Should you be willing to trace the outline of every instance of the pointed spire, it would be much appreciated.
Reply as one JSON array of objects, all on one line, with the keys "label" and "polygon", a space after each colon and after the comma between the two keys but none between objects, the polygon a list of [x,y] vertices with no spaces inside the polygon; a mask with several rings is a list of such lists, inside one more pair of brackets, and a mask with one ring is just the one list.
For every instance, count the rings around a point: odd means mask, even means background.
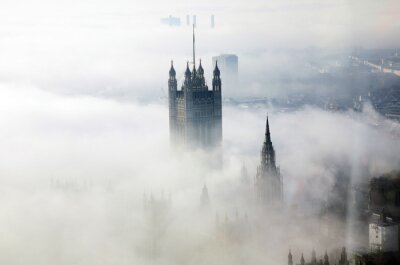
[{"label": "pointed spire", "polygon": [[187,67],[185,72],[185,76],[186,78],[190,78],[191,74],[189,67],[189,61],[187,61]]},{"label": "pointed spire", "polygon": [[288,261],[288,265],[293,265],[293,261],[291,251],[289,248]]},{"label": "pointed spire", "polygon": [[220,75],[220,71],[218,67],[218,62],[216,59],[216,64],[213,72],[214,74],[214,76],[219,76]]},{"label": "pointed spire", "polygon": [[317,264],[316,253],[314,248],[312,251],[311,263],[312,265],[316,265]]},{"label": "pointed spire", "polygon": [[270,132],[269,123],[268,114],[267,114],[266,129],[266,135],[265,133],[266,137],[267,138],[265,139],[270,141]]},{"label": "pointed spire", "polygon": [[200,58],[200,62],[198,70],[198,74],[201,76],[205,73],[204,72],[202,65],[201,59]]},{"label": "pointed spire", "polygon": [[304,257],[302,252],[301,257],[300,264],[302,265],[306,264],[305,263]]},{"label": "pointed spire", "polygon": [[173,66],[173,60],[171,60],[171,66],[169,72],[170,77],[175,77],[176,76],[176,72]]},{"label": "pointed spire", "polygon": [[208,208],[210,203],[210,201],[208,191],[206,184],[204,184],[202,191],[201,197],[200,201],[201,199],[201,208],[204,209]]}]

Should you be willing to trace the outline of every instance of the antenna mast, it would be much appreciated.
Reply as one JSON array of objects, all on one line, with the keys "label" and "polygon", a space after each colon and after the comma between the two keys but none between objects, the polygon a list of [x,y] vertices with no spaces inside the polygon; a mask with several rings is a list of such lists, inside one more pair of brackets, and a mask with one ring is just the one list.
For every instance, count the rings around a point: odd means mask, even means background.
[{"label": "antenna mast", "polygon": [[196,65],[195,60],[195,31],[194,33],[195,24],[193,24],[193,62],[194,66]]}]

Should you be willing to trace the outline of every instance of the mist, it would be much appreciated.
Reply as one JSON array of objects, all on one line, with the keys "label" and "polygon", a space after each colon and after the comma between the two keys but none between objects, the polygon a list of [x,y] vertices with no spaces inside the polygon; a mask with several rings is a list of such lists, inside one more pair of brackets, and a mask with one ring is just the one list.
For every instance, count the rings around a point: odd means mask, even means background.
[{"label": "mist", "polygon": [[[368,106],[361,112],[334,113],[307,107],[294,112],[282,113],[272,109],[246,109],[228,106],[223,109],[224,147],[223,172],[208,168],[210,155],[202,151],[175,153],[169,145],[166,105],[157,103],[143,104],[86,96],[68,96],[55,94],[35,87],[19,87],[3,83],[1,90],[1,165],[1,230],[2,262],[9,264],[37,263],[46,264],[66,264],[147,263],[146,248],[151,237],[143,204],[143,196],[169,199],[171,204],[167,219],[159,219],[163,233],[157,235],[159,247],[158,258],[153,262],[163,264],[179,264],[187,262],[201,264],[206,261],[213,264],[246,260],[267,264],[284,263],[289,247],[314,248],[321,251],[333,243],[318,246],[319,235],[306,230],[332,191],[337,169],[348,168],[351,177],[358,181],[367,180],[370,176],[399,167],[398,149],[400,144],[395,134],[399,128],[398,124],[383,118]],[[284,177],[284,205],[290,210],[260,220],[260,234],[251,236],[240,245],[234,241],[222,244],[215,239],[215,218],[234,220],[237,211],[239,217],[257,221],[259,213],[243,201],[240,176],[240,169],[244,160],[248,169],[250,178],[254,177],[264,135],[265,116],[269,112],[272,136],[277,152],[277,161]],[[200,193],[205,183],[209,190],[211,206],[206,212],[200,211]],[[308,215],[306,224],[298,216]],[[294,229],[293,218],[298,220]],[[272,232],[269,226],[276,226]]]},{"label": "mist", "polygon": [[[335,111],[309,103],[293,108],[278,107],[273,101],[288,102],[291,95],[311,95],[323,102],[321,97],[355,99],[372,89],[399,85],[398,77],[365,76],[362,72],[350,72],[349,58],[355,47],[390,50],[400,46],[399,5],[397,1],[308,1],[169,1],[30,1],[1,1],[0,10],[0,263],[8,264],[286,264],[289,248],[296,264],[303,252],[307,261],[313,248],[321,258],[324,252],[365,241],[352,227],[351,212],[354,207],[353,188],[357,185],[367,185],[371,178],[400,168],[400,123],[378,112],[373,102],[366,100],[359,109],[347,108]],[[218,169],[212,166],[215,154],[208,150],[176,150],[170,143],[167,100],[168,86],[168,70],[173,59],[180,89],[187,62],[192,62],[192,27],[185,25],[186,15],[196,15],[196,56],[202,59],[206,81],[210,87],[212,76],[212,56],[231,52],[239,57],[239,75],[235,84],[225,86],[225,77],[222,71],[223,121],[222,166]],[[269,119],[277,164],[283,177],[283,209],[260,212],[254,203],[254,180],[264,139],[267,114]],[[327,238],[321,219],[330,208],[336,211],[329,220],[336,238]],[[160,24],[160,17],[179,16],[183,25],[176,27]],[[202,207],[202,189],[207,188],[210,202],[207,208]],[[268,103],[259,105],[241,99],[268,99]],[[216,27],[210,28],[210,14],[215,15]],[[243,181],[243,166],[247,169],[247,180]]]}]

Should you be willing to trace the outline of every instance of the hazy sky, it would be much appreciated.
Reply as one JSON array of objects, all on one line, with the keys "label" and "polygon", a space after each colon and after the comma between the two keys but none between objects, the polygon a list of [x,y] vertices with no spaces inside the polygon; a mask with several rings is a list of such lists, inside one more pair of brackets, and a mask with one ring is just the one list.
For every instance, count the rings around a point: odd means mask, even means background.
[{"label": "hazy sky", "polygon": [[[254,176],[264,135],[266,112],[270,113],[272,138],[285,183],[285,203],[289,208],[299,203],[301,209],[311,212],[314,205],[324,201],[331,190],[337,168],[347,168],[351,177],[355,180],[399,168],[399,124],[385,119],[367,105],[363,113],[334,113],[308,108],[289,113],[282,113],[273,109],[248,109],[223,106],[224,169],[222,173],[211,172],[204,167],[210,157],[205,152],[197,151],[175,156],[169,152],[168,129],[168,111],[166,105],[154,99],[165,96],[170,60],[174,60],[178,76],[184,71],[185,62],[191,59],[191,28],[185,26],[178,28],[160,25],[160,17],[180,16],[184,23],[186,14],[196,14],[198,25],[196,30],[197,54],[202,58],[207,80],[211,80],[211,57],[221,53],[235,53],[239,55],[239,67],[242,78],[265,79],[265,73],[276,69],[291,76],[301,74],[302,59],[295,60],[285,49],[302,49],[312,46],[331,49],[359,45],[371,48],[391,48],[400,46],[399,1],[210,1],[105,1],[83,0],[55,1],[3,0],[0,4],[0,236],[1,262],[8,264],[131,264],[141,260],[136,250],[147,235],[143,231],[141,200],[143,191],[161,196],[162,191],[173,194],[175,218],[165,244],[168,251],[161,264],[202,264],[204,257],[198,251],[200,246],[212,245],[212,229],[205,227],[196,214],[201,188],[207,182],[213,206],[211,220],[216,211],[232,213],[239,204],[237,193],[240,168],[244,160],[247,164],[250,178]],[[267,263],[264,249],[250,245],[237,252]],[[269,257],[286,263],[287,244]],[[265,97],[272,88],[258,83],[253,90]],[[76,185],[76,190],[53,187],[55,182]],[[298,235],[293,242],[311,248],[314,242],[304,242]],[[216,26],[214,30],[209,27],[210,14],[215,14]],[[223,94],[232,96],[232,91],[223,85]],[[205,257],[216,254],[204,247]],[[249,86],[243,86],[243,95],[247,95]]]},{"label": "hazy sky", "polygon": [[[174,58],[178,74],[184,72],[185,62],[191,59],[191,27],[172,28],[160,24],[160,18],[170,15],[179,16],[184,24],[186,14],[197,14],[197,55],[202,58],[207,80],[211,81],[211,57],[221,53],[234,53],[239,55],[239,70],[246,75],[251,74],[252,81],[263,75],[265,69],[276,68],[283,72],[286,66],[289,74],[296,74],[302,64],[292,60],[288,54],[262,56],[261,52],[278,48],[301,49],[311,46],[326,48],[341,48],[355,45],[375,48],[400,47],[400,26],[398,16],[400,9],[398,1],[256,1],[126,1],[122,0],[112,1],[1,1],[0,8],[0,80],[32,84],[48,90],[73,94],[80,93],[125,98],[161,97],[166,89],[166,81],[170,60]],[[215,14],[216,29],[209,29],[210,14]],[[226,95],[231,91],[225,89]]]}]

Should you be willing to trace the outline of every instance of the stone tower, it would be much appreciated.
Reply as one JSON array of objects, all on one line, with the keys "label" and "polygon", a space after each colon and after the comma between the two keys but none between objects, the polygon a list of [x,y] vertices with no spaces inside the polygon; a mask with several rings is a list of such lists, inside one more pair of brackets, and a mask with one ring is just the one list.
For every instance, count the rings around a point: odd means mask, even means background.
[{"label": "stone tower", "polygon": [[288,260],[288,265],[293,265],[293,260],[292,255],[290,250],[289,249]]},{"label": "stone tower", "polygon": [[210,206],[210,201],[207,187],[208,186],[204,185],[202,191],[200,201],[201,205],[201,209],[208,209]]},{"label": "stone tower", "polygon": [[267,116],[266,126],[265,141],[264,141],[261,153],[261,163],[257,168],[257,172],[255,180],[255,187],[256,199],[259,205],[268,207],[270,206],[279,207],[282,205],[283,195],[283,187],[282,180],[279,167],[276,167],[275,156],[275,151],[271,139],[268,117]]},{"label": "stone tower", "polygon": [[191,72],[189,65],[189,61],[187,64],[183,83],[180,90],[177,89],[177,84],[176,73],[172,61],[169,73],[168,87],[169,103],[169,122],[171,143],[174,145],[180,145],[190,148],[211,148],[220,147],[222,139],[222,114],[221,91],[221,84],[220,71],[217,63],[213,72],[212,89],[209,91],[204,75],[204,71],[200,60],[198,68],[196,70],[195,51],[195,37],[193,32],[193,67]]}]

